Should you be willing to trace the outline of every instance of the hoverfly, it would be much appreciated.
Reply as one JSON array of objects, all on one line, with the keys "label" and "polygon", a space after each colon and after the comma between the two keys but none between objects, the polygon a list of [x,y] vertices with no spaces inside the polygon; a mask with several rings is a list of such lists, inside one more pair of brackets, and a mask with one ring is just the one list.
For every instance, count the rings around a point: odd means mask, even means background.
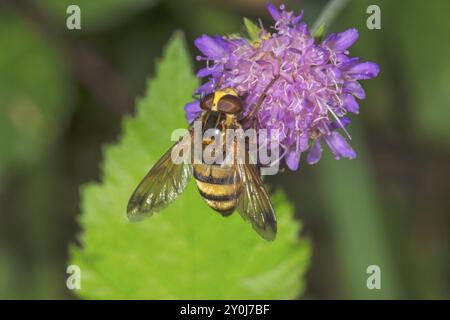
[{"label": "hoverfly", "polygon": [[[241,164],[234,161],[231,165],[186,163],[174,164],[171,157],[172,149],[183,141],[181,140],[171,147],[151,169],[137,187],[129,201],[127,209],[127,215],[130,220],[136,220],[160,210],[173,201],[183,192],[193,174],[200,194],[209,206],[224,216],[229,216],[237,209],[243,219],[251,223],[256,232],[263,238],[267,240],[274,240],[277,229],[276,217],[268,194],[263,183],[256,164],[245,163]],[[239,129],[254,114],[261,104],[265,97],[265,92],[260,98],[250,113],[243,117],[242,100],[232,88],[225,88],[206,95],[200,102],[202,113],[200,117],[202,128],[219,130],[221,135],[229,128]],[[202,139],[202,149],[214,141]]]}]

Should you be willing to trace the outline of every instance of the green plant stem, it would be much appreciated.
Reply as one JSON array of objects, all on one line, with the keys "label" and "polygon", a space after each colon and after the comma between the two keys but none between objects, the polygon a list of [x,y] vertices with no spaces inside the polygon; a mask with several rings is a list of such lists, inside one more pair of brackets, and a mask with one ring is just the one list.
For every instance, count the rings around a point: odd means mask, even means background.
[{"label": "green plant stem", "polygon": [[311,30],[312,33],[314,34],[321,26],[325,24],[327,26],[331,25],[336,17],[338,16],[343,9],[350,1],[351,0],[330,0],[321,12],[319,16],[315,22]]},{"label": "green plant stem", "polygon": [[[359,152],[356,160],[343,160],[337,161],[327,154],[318,166],[317,170],[320,187],[322,191],[323,201],[326,217],[332,233],[332,242],[336,251],[336,278],[341,291],[339,296],[351,299],[390,299],[403,298],[404,294],[399,282],[400,278],[395,264],[394,255],[387,233],[383,217],[385,208],[382,201],[382,196],[374,175],[374,166],[370,159],[370,151],[367,145],[363,130],[356,123],[352,125],[353,140],[352,145]],[[369,275],[366,271],[369,265],[377,265],[381,268],[382,290],[369,290],[365,284]]]},{"label": "green plant stem", "polygon": [[[336,249],[337,280],[342,292],[340,296],[353,299],[387,299],[400,298],[404,296],[399,283],[399,278],[387,237],[387,232],[383,222],[383,206],[380,200],[380,193],[375,180],[373,169],[363,131],[360,127],[353,125],[352,130],[354,137],[352,144],[358,152],[358,158],[352,162],[346,160],[336,161],[327,155],[318,166],[318,177],[324,199],[324,209],[333,234],[333,243]],[[351,0],[330,0],[322,11],[312,28],[312,34],[316,33],[319,29],[328,28]],[[369,276],[366,272],[368,265],[378,265],[382,271],[382,290],[369,290],[366,285],[366,281]],[[320,30],[319,34],[323,34],[324,30]]]}]

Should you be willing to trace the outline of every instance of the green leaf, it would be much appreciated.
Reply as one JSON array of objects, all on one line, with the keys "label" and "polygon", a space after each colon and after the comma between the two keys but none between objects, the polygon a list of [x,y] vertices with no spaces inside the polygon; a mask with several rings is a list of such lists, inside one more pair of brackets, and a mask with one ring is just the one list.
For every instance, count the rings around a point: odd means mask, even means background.
[{"label": "green leaf", "polygon": [[279,221],[278,236],[274,242],[267,242],[261,239],[251,227],[236,214],[226,219],[209,208],[200,196],[192,181],[183,195],[163,211],[138,223],[128,223],[125,211],[128,199],[136,185],[158,158],[171,146],[170,135],[173,129],[186,127],[182,106],[192,99],[191,95],[198,83],[191,70],[190,58],[186,51],[182,35],[178,32],[166,49],[163,60],[157,64],[157,77],[150,82],[145,97],[139,101],[135,119],[125,119],[123,137],[117,145],[105,148],[102,183],[93,183],[82,188],[82,213],[80,221],[84,231],[80,240],[83,248],[73,247],[71,263],[81,266],[82,278],[80,296],[85,298],[168,299],[286,299],[298,297],[304,288],[302,277],[308,265],[310,251],[308,241],[298,239],[300,224],[293,219],[292,208],[280,192],[273,198]]},{"label": "green leaf", "polygon": [[250,40],[253,42],[256,42],[260,40],[259,38],[259,34],[261,30],[254,22],[249,19],[244,17],[244,24],[248,35]]}]

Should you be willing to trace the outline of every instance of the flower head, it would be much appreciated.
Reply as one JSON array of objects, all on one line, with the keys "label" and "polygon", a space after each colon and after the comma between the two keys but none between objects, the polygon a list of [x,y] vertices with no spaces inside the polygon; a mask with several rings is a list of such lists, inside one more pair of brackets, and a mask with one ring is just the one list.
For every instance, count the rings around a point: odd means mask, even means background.
[{"label": "flower head", "polygon": [[[204,35],[195,40],[195,44],[203,55],[198,60],[206,60],[206,66],[197,73],[198,77],[208,77],[208,81],[197,89],[196,93],[202,96],[220,88],[230,87],[235,89],[244,101],[244,114],[249,114],[260,98],[265,97],[253,119],[259,129],[278,129],[280,143],[287,166],[293,171],[298,168],[302,152],[306,154],[306,160],[310,165],[320,161],[323,143],[328,146],[337,160],[342,157],[353,159],[357,155],[339,131],[343,131],[348,135],[345,127],[349,124],[349,119],[345,117],[348,112],[355,114],[359,112],[358,100],[365,99],[365,93],[358,81],[376,77],[380,71],[376,63],[362,61],[356,57],[349,57],[348,49],[354,44],[358,37],[358,31],[353,28],[337,34],[332,34],[320,42],[312,36],[307,26],[302,20],[303,13],[297,15],[281,6],[279,9],[269,3],[267,7],[275,22],[272,33],[261,27],[258,39],[254,41],[239,37],[213,37]],[[185,109],[189,123],[197,118],[201,111],[198,100],[187,104]]]}]

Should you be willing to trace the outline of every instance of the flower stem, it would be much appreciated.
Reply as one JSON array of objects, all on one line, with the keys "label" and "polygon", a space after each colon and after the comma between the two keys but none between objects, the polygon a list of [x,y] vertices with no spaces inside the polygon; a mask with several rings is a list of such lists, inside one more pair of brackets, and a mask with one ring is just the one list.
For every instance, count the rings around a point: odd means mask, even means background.
[{"label": "flower stem", "polygon": [[326,27],[330,25],[331,25],[334,20],[348,3],[351,0],[330,0],[321,12],[319,16],[315,22],[312,28],[312,33],[314,34],[317,30],[325,25]]}]

